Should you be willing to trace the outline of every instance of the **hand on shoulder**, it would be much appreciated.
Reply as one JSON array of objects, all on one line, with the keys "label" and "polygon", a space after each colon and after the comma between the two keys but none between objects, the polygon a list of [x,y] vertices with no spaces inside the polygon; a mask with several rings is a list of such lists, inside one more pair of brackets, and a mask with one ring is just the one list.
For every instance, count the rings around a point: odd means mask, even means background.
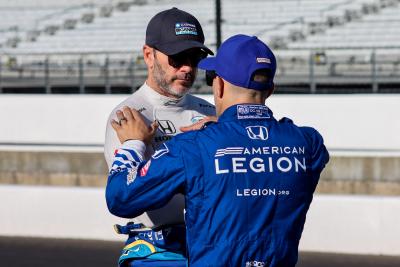
[{"label": "hand on shoulder", "polygon": [[113,119],[111,122],[112,127],[116,132],[121,144],[128,140],[140,140],[148,144],[150,143],[152,139],[155,134],[158,127],[158,124],[155,120],[150,126],[146,124],[144,118],[136,109],[132,109],[126,106],[124,106],[122,110],[117,110],[116,114],[119,121]]},{"label": "hand on shoulder", "polygon": [[199,130],[208,122],[217,122],[217,117],[215,116],[208,116],[193,124],[188,126],[180,127],[180,129],[182,132],[186,132],[190,131]]}]

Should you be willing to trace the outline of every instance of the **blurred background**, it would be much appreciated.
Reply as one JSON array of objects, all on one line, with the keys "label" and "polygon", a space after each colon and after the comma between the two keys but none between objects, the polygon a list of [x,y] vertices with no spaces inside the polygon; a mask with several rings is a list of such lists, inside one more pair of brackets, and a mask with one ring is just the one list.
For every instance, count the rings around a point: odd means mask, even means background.
[{"label": "blurred background", "polygon": [[[148,21],[158,12],[176,6],[196,16],[203,27],[207,46],[215,51],[221,42],[237,33],[256,35],[273,49],[278,61],[275,94],[266,102],[277,118],[291,117],[296,124],[313,126],[320,131],[331,154],[331,161],[323,173],[309,213],[300,247],[300,266],[391,266],[400,266],[400,0],[205,0],[201,1],[153,0],[13,0],[0,0],[0,248],[4,249],[33,251],[33,257],[44,257],[42,252],[57,246],[56,239],[98,240],[84,247],[81,242],[64,242],[77,251],[88,251],[111,258],[116,256],[124,238],[112,232],[112,224],[125,221],[108,214],[104,198],[107,170],[102,152],[107,118],[112,109],[142,84],[146,76],[146,67],[141,53]],[[204,73],[200,71],[191,92],[212,102],[211,89],[205,85]],[[0,266],[3,259],[15,259],[19,253],[0,253]],[[114,250],[111,257],[94,244],[107,241],[103,248]],[[35,238],[27,243],[24,238]],[[78,261],[86,256],[75,256]],[[102,266],[111,266],[104,260]],[[31,266],[44,266],[41,262]],[[379,262],[390,258],[389,263]]]},{"label": "blurred background", "polygon": [[[61,1],[39,0],[21,0],[11,1],[1,0],[0,5],[1,9],[0,36],[1,59],[0,66],[0,92],[7,93],[130,93],[140,86],[145,76],[145,67],[141,53],[147,24],[151,17],[158,12],[175,6],[188,11],[197,17],[203,26],[207,45],[215,51],[220,42],[237,33],[256,35],[275,50],[278,58],[277,93],[399,93],[400,55],[400,35],[399,0],[259,0],[245,1],[229,0],[177,1],[155,0],[133,0],[129,1],[115,0],[79,0]],[[199,79],[193,91],[200,93],[209,93],[210,89],[204,86],[204,79]]]}]

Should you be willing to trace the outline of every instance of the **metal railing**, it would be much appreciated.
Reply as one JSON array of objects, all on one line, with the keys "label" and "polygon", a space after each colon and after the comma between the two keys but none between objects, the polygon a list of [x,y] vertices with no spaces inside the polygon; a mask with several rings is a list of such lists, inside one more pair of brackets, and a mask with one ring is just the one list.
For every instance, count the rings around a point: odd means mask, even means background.
[{"label": "metal railing", "polygon": [[145,66],[142,59],[137,55],[125,53],[96,53],[92,54],[38,54],[32,55],[24,54],[0,55],[0,92],[11,91],[18,92],[18,89],[35,88],[41,88],[43,93],[62,93],[64,88],[70,88],[68,91],[78,93],[87,93],[87,87],[104,88],[103,93],[111,93],[111,87],[115,85],[132,88],[129,90],[134,91],[138,85],[142,83],[145,72]]},{"label": "metal railing", "polygon": [[392,92],[400,92],[400,47],[395,47],[391,48],[330,48],[306,50],[281,50],[276,52],[278,59],[278,69],[276,78],[278,85],[295,85],[297,80],[297,84],[305,84],[304,93],[312,93],[359,92],[371,93]]},{"label": "metal railing", "polygon": [[[0,92],[7,93],[29,92],[44,93],[116,93],[120,92],[125,93],[133,92],[145,81],[147,70],[142,57],[139,53],[111,53],[73,54],[0,54]],[[392,92],[400,92],[400,47],[389,49],[326,49],[304,50],[279,50],[275,51],[278,63],[278,68],[275,81],[279,92],[286,93],[307,93],[364,92],[369,93]],[[210,93],[211,89],[205,85],[204,78],[201,71],[194,87],[199,93]]]}]

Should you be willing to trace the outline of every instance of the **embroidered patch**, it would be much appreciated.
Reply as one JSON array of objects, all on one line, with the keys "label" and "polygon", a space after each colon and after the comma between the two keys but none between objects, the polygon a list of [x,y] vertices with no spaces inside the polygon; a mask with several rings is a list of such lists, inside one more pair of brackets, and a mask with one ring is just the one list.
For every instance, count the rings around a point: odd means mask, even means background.
[{"label": "embroidered patch", "polygon": [[249,126],[245,128],[250,139],[267,140],[268,138],[268,131],[267,127],[263,126]]},{"label": "embroidered patch", "polygon": [[157,159],[164,155],[165,154],[169,152],[169,151],[168,147],[164,144],[163,143],[157,151],[156,150],[152,157],[153,159]]},{"label": "embroidered patch", "polygon": [[192,124],[196,123],[205,118],[205,116],[196,116],[191,119],[191,123],[194,123]]},{"label": "embroidered patch", "polygon": [[145,176],[147,173],[149,169],[151,162],[151,160],[149,160],[142,168],[140,171],[140,176]]},{"label": "embroidered patch", "polygon": [[175,31],[176,35],[198,35],[198,33],[195,25],[189,23],[183,22],[181,23],[176,23],[175,26]]},{"label": "embroidered patch", "polygon": [[238,105],[237,108],[237,118],[240,119],[259,119],[270,118],[267,107],[262,105]]},{"label": "embroidered patch", "polygon": [[133,168],[129,170],[127,177],[127,185],[129,185],[136,179],[137,175],[137,167],[133,167]]},{"label": "embroidered patch", "polygon": [[271,64],[271,60],[268,58],[258,58],[256,59],[257,63],[264,63]]}]

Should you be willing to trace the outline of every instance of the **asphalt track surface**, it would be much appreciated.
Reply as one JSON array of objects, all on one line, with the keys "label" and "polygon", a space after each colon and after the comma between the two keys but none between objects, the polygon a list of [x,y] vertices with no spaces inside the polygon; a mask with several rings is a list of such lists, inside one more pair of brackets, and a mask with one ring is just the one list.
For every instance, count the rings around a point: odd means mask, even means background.
[{"label": "asphalt track surface", "polygon": [[[118,242],[90,241],[84,240],[52,239],[30,238],[5,237],[0,237],[0,267],[85,267],[114,267],[118,265],[116,263],[122,243]],[[317,253],[301,253],[297,267],[359,267],[400,267],[400,257],[374,256],[348,255]]]}]

